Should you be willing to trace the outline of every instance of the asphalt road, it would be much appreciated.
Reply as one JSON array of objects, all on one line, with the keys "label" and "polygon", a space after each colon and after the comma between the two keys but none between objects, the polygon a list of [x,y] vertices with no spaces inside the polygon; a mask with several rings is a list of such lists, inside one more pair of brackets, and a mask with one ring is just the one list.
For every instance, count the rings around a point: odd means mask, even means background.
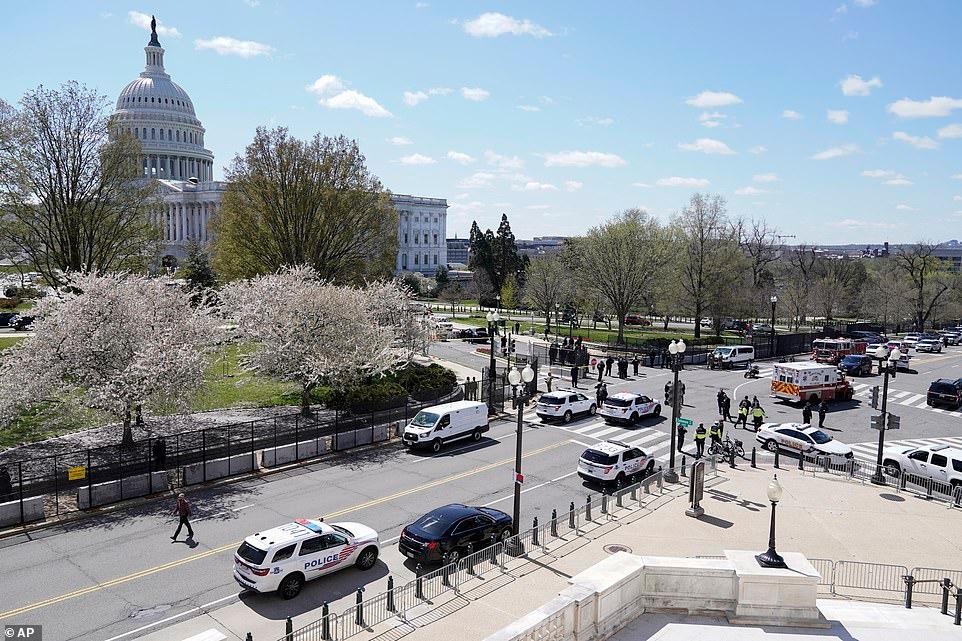
[{"label": "asphalt road", "polygon": [[[161,501],[0,542],[0,620],[4,623],[42,623],[47,640],[117,641],[134,638],[199,607],[216,607],[239,598],[255,614],[277,620],[281,632],[284,618],[312,610],[329,600],[336,612],[353,602],[353,591],[364,586],[369,595],[383,590],[389,572],[400,583],[413,577],[413,568],[398,554],[395,541],[402,527],[430,509],[451,502],[493,506],[510,512],[515,425],[510,421],[498,421],[480,444],[452,445],[438,455],[410,452],[392,445],[251,480],[188,492],[195,507],[196,547],[172,542],[171,500]],[[379,530],[384,546],[380,563],[366,574],[352,568],[313,582],[292,602],[269,595],[241,594],[231,575],[231,554],[244,536],[300,517],[321,515],[331,522],[357,520]],[[567,426],[527,424],[524,434],[524,473],[523,526],[537,515],[543,523],[553,508],[564,511],[571,500],[581,502],[589,489],[574,473],[577,457],[585,446],[613,436],[596,418],[584,417]],[[768,398],[769,379],[745,380],[741,371],[721,372],[695,368],[680,372],[687,389],[682,415],[708,424],[715,419],[715,394],[722,387],[735,397],[758,395],[772,422],[800,421],[800,409]],[[905,392],[904,400],[923,393],[933,378],[962,376],[962,348],[951,348],[947,354],[915,357],[916,374],[900,374],[890,385],[891,393]],[[912,405],[891,406],[903,419],[898,439],[922,439],[961,435],[962,417]],[[868,397],[858,395],[853,402],[835,406],[828,416],[825,427],[836,438],[848,443],[875,442],[878,434],[869,427]],[[627,381],[610,380],[609,391],[636,390],[660,399],[671,371],[642,368],[638,377]],[[667,459],[668,421],[664,417],[642,421],[627,438],[642,438],[660,459]],[[453,342],[443,344],[450,355],[467,360],[475,358],[467,346]],[[750,447],[754,434],[730,429]],[[581,383],[582,390],[593,394],[594,380]],[[874,376],[855,382],[875,385],[881,378]]]}]

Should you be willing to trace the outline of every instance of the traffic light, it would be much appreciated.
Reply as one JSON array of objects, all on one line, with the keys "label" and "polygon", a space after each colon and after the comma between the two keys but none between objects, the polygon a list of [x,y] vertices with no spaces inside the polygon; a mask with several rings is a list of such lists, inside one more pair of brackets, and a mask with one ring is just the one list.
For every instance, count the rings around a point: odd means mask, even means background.
[{"label": "traffic light", "polygon": [[900,428],[900,417],[892,414],[888,414],[887,429],[891,430]]},{"label": "traffic light", "polygon": [[884,415],[876,415],[871,417],[871,426],[873,429],[882,430],[884,427]]},{"label": "traffic light", "polygon": [[871,393],[871,407],[877,409],[879,406],[879,386],[872,386]]},{"label": "traffic light", "polygon": [[673,387],[672,383],[668,383],[666,387],[665,404],[667,406],[672,406],[673,392]]}]

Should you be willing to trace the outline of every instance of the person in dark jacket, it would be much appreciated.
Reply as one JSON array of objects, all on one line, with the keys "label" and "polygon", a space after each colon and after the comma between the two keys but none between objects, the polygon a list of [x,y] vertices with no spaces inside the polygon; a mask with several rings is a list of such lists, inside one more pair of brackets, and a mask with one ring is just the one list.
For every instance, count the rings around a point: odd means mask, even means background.
[{"label": "person in dark jacket", "polygon": [[679,424],[676,428],[676,435],[677,441],[676,446],[678,452],[683,452],[682,448],[683,444],[687,431],[683,425]]},{"label": "person in dark jacket", "polygon": [[823,400],[818,404],[819,427],[824,427],[824,422],[828,407],[826,402]]},{"label": "person in dark jacket", "polygon": [[577,388],[578,384],[578,377],[579,373],[577,364],[571,367],[571,379],[573,387]]},{"label": "person in dark jacket", "polygon": [[186,539],[189,541],[193,539],[193,531],[189,519],[191,515],[191,506],[185,497],[184,493],[180,493],[177,498],[176,504],[171,514],[179,516],[178,527],[171,539],[175,541],[179,535],[183,526],[186,526],[188,534]]},{"label": "person in dark jacket", "polygon": [[633,375],[637,377],[638,376],[639,364],[640,364],[639,359],[637,354],[635,354],[633,359],[632,362],[633,371]]},{"label": "person in dark jacket", "polygon": [[607,385],[603,383],[598,386],[596,394],[596,408],[600,409],[603,405],[608,396]]},{"label": "person in dark jacket", "polygon": [[613,367],[615,360],[610,354],[606,359],[606,368],[608,377],[613,376]]},{"label": "person in dark jacket", "polygon": [[598,372],[598,382],[602,382],[605,369],[604,361],[599,358],[596,365],[596,368]]},{"label": "person in dark jacket", "polygon": [[731,398],[726,394],[723,400],[722,409],[722,415],[724,420],[733,420],[730,413],[731,405]]},{"label": "person in dark jacket", "polygon": [[803,409],[802,414],[803,424],[810,425],[812,418],[812,410],[811,403],[806,403]]}]

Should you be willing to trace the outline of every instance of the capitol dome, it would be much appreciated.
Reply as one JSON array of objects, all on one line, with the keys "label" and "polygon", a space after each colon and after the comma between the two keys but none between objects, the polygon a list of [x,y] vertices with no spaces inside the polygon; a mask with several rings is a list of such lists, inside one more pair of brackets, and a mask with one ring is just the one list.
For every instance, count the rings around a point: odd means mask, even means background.
[{"label": "capitol dome", "polygon": [[124,87],[117,100],[113,126],[138,138],[142,146],[144,176],[159,179],[184,181],[194,178],[201,182],[213,180],[213,154],[204,147],[204,127],[196,116],[193,103],[186,91],[172,80],[164,68],[164,50],[159,43],[154,23],[152,27],[151,38],[144,50],[146,54],[146,66],[139,76]]}]

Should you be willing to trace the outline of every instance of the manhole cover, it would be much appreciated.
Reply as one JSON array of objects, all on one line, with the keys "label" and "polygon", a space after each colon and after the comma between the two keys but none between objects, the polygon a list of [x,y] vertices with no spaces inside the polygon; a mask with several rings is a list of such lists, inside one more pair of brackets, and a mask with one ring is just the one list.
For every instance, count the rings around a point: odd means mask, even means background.
[{"label": "manhole cover", "polygon": [[620,544],[609,544],[603,548],[607,553],[612,554],[619,552],[626,552],[631,553],[632,549],[627,546]]}]

